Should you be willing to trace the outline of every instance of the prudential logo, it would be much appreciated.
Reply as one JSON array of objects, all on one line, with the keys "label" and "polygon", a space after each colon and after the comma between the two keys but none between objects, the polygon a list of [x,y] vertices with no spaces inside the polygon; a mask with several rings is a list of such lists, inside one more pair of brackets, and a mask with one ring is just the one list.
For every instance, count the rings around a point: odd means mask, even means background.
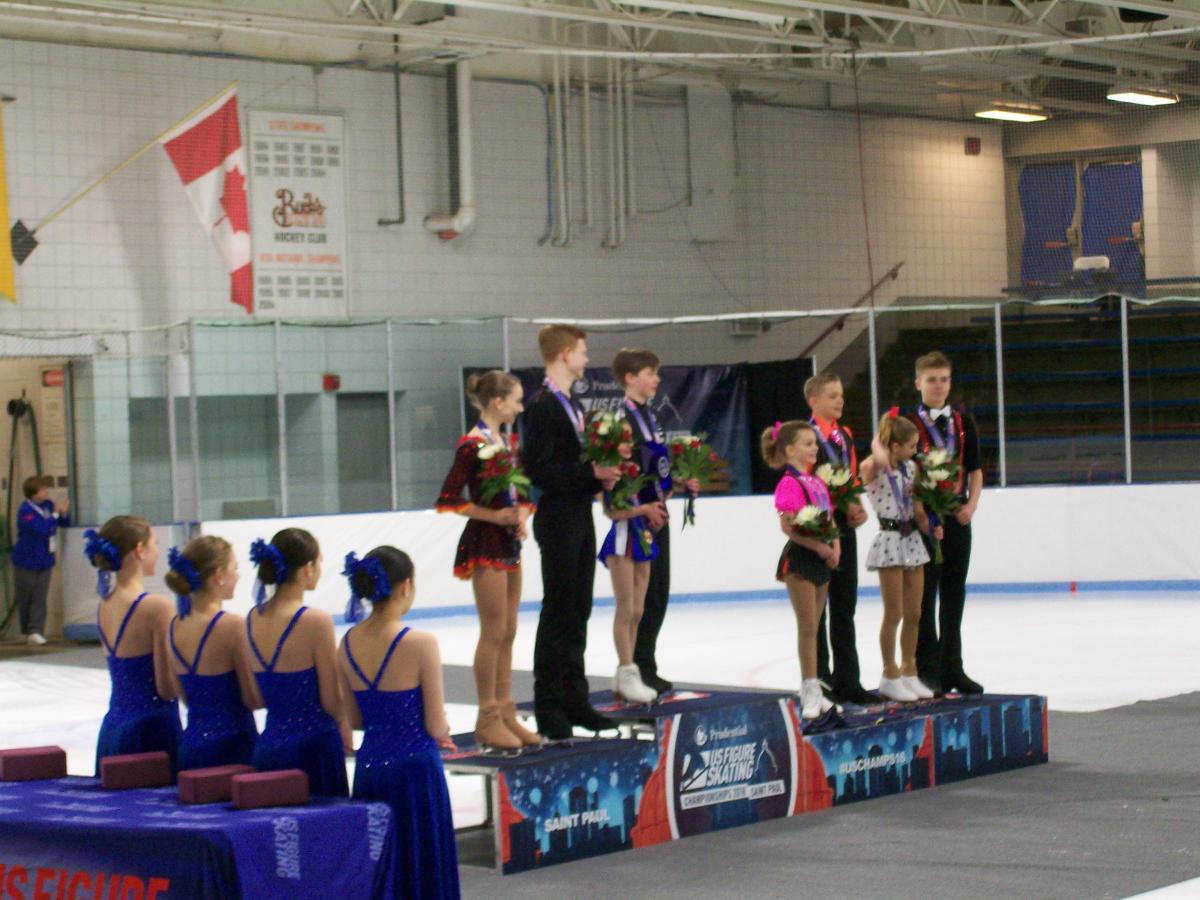
[{"label": "prudential logo", "polygon": [[697,747],[702,747],[706,745],[708,740],[708,733],[703,725],[698,725],[695,730],[694,735],[694,742]]}]

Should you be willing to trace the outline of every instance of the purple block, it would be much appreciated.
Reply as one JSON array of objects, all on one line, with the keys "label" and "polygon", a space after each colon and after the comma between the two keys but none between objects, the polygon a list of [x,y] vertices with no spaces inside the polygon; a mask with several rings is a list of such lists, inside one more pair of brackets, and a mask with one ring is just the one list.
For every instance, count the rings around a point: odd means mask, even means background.
[{"label": "purple block", "polygon": [[298,769],[235,775],[232,780],[232,799],[234,807],[246,809],[307,804],[309,800],[309,780],[307,774]]},{"label": "purple block", "polygon": [[119,790],[135,788],[148,788],[168,786],[173,782],[169,758],[166,752],[157,751],[145,753],[109,756],[101,759],[100,763],[101,775],[101,786],[108,790]]},{"label": "purple block", "polygon": [[241,763],[221,766],[181,771],[178,776],[178,791],[180,801],[184,803],[209,803],[229,801],[232,796],[232,781],[234,776],[254,772],[253,767]]},{"label": "purple block", "polygon": [[0,781],[23,781],[56,779],[65,777],[67,773],[66,752],[58,746],[35,747],[0,750]]}]

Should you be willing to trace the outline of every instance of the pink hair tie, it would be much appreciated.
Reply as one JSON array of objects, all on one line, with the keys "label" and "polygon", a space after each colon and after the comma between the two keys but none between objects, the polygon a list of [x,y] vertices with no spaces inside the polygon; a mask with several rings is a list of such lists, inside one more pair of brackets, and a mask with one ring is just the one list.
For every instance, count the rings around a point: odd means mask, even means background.
[{"label": "pink hair tie", "polygon": [[771,431],[771,437],[772,441],[777,440],[782,426],[782,421],[777,420],[774,424]]}]

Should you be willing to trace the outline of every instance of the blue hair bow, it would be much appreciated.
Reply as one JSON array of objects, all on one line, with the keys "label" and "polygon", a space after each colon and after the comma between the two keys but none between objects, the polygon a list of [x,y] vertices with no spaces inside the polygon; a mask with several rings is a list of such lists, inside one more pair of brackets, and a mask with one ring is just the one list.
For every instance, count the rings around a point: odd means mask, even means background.
[{"label": "blue hair bow", "polygon": [[[107,599],[112,592],[112,578],[114,573],[120,569],[122,564],[121,555],[115,546],[110,541],[103,537],[94,529],[87,529],[83,536],[85,540],[84,554],[92,565],[98,568],[97,587],[97,592],[101,599]],[[97,557],[109,563],[109,570],[99,569]]]},{"label": "blue hair bow", "polygon": [[[349,579],[351,594],[345,612],[346,621],[357,622],[361,620],[364,612],[362,600],[367,599],[374,603],[388,599],[392,591],[391,581],[380,560],[374,556],[359,560],[352,550],[346,555],[344,568],[342,574]],[[367,595],[360,594],[355,584],[359,574],[367,574],[372,579],[372,591]]]},{"label": "blue hair bow", "polygon": [[[260,566],[265,562],[270,561],[274,570],[276,586],[282,584],[287,580],[289,569],[280,550],[272,544],[258,538],[252,544],[250,550],[250,560],[256,566]],[[261,607],[266,598],[266,589],[260,578],[256,579],[254,590],[254,599],[256,607]]]},{"label": "blue hair bow", "polygon": [[191,592],[198,590],[203,586],[201,577],[191,560],[184,555],[178,547],[171,547],[168,551],[168,567],[183,577],[189,585],[190,591],[177,597],[177,607],[180,618],[188,616],[192,610]]}]

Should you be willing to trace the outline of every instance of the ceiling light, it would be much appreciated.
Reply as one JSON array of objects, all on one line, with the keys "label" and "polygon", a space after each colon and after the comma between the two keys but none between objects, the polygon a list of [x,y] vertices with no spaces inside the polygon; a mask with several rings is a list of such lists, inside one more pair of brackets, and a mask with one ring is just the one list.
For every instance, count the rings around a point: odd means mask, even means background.
[{"label": "ceiling light", "polygon": [[1157,106],[1175,104],[1179,99],[1177,94],[1158,89],[1125,85],[1111,87],[1107,93],[1107,100],[1146,106]]},{"label": "ceiling light", "polygon": [[1045,121],[1050,117],[1048,112],[1042,107],[1033,103],[1005,102],[998,102],[985,105],[975,112],[976,117],[1012,122],[1027,123]]}]

